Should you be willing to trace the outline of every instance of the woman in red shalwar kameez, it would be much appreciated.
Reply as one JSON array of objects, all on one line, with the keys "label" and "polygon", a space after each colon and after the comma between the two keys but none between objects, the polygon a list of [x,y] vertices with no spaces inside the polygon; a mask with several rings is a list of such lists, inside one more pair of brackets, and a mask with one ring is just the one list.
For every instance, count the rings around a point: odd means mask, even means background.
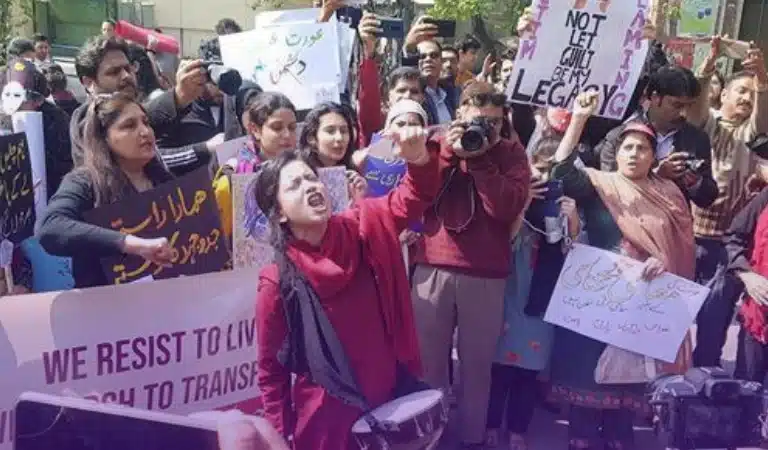
[{"label": "woman in red shalwar kameez", "polygon": [[[290,323],[295,304],[286,303],[286,297],[298,291],[283,288],[294,278],[305,280],[314,292],[317,306],[323,312],[348,363],[353,382],[369,407],[375,407],[393,399],[399,366],[415,377],[421,374],[407,277],[397,237],[409,222],[419,219],[439,190],[436,161],[428,152],[424,129],[412,126],[391,136],[400,146],[400,156],[409,162],[407,174],[400,186],[385,197],[362,200],[351,210],[331,217],[330,198],[315,172],[297,153],[289,152],[263,166],[255,184],[256,199],[259,207],[270,219],[276,252],[275,263],[263,269],[259,281],[259,294],[256,309],[259,369],[258,384],[263,400],[265,417],[284,436],[291,437],[296,450],[336,450],[350,448],[350,428],[364,411],[332,394],[333,389],[319,382],[326,374],[304,370],[287,367],[285,352],[295,350],[298,339],[290,340],[291,330],[302,326],[300,320]],[[312,342],[301,344],[305,359],[318,358],[317,351],[312,351]],[[291,387],[291,371],[299,373]]]}]

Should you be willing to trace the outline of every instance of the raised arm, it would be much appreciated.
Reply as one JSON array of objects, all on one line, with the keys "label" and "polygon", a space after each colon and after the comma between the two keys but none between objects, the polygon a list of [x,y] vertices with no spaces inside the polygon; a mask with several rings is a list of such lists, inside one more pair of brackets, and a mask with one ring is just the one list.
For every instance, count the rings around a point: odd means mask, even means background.
[{"label": "raised arm", "polygon": [[762,50],[757,47],[754,42],[751,42],[749,51],[743,65],[744,70],[750,71],[754,74],[755,90],[756,91],[752,114],[750,118],[751,132],[749,135],[750,139],[759,134],[763,134],[768,133],[768,75]]},{"label": "raised arm", "polygon": [[388,135],[397,145],[396,154],[407,162],[407,171],[400,184],[386,196],[378,198],[364,200],[380,206],[375,210],[391,216],[399,234],[411,224],[420,220],[426,210],[434,201],[440,186],[440,178],[438,174],[438,160],[437,156],[439,145],[436,141],[427,140],[425,131],[420,127],[406,127]]},{"label": "raised arm", "polygon": [[574,165],[577,156],[574,151],[577,147],[582,133],[590,116],[594,113],[599,103],[598,93],[592,92],[580,94],[574,103],[574,110],[572,118],[560,143],[554,157],[555,166],[552,170],[552,178],[562,180],[565,195],[574,199],[579,203],[587,203],[593,200],[597,194],[586,173]]},{"label": "raised arm", "polygon": [[700,87],[700,93],[693,105],[691,105],[686,116],[689,123],[699,128],[704,128],[711,117],[709,102],[709,86],[713,75],[716,69],[716,63],[721,51],[721,37],[717,36],[712,36],[710,51],[706,58],[698,69],[696,74]]},{"label": "raised arm", "polygon": [[370,13],[365,13],[358,28],[363,48],[363,56],[360,63],[358,97],[358,116],[360,132],[360,148],[370,145],[371,136],[382,128],[384,122],[381,106],[382,102],[380,84],[379,69],[375,59],[376,32],[380,25],[376,16]]}]

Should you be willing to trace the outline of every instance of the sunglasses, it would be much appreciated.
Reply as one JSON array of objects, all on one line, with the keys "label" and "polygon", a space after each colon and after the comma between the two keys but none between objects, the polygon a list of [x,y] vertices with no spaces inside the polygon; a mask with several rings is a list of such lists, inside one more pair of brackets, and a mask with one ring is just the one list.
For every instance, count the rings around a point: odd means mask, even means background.
[{"label": "sunglasses", "polygon": [[442,55],[441,52],[435,51],[434,52],[430,52],[422,53],[419,54],[419,60],[424,60],[428,58],[433,59],[440,59]]}]

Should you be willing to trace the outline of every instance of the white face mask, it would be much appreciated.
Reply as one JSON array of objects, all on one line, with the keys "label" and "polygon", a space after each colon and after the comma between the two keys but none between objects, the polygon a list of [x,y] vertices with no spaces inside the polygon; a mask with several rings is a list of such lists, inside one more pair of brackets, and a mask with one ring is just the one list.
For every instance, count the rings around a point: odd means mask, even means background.
[{"label": "white face mask", "polygon": [[1,105],[4,113],[10,115],[18,111],[21,106],[27,99],[27,90],[18,82],[10,82],[3,89],[1,97]]}]

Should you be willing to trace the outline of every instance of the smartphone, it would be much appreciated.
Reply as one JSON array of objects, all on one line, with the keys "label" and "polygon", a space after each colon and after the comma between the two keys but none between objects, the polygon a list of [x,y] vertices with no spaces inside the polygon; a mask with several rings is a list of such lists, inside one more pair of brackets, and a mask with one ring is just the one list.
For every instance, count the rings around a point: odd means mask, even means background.
[{"label": "smartphone", "polygon": [[218,450],[216,424],[206,420],[137,409],[118,405],[102,404],[89,400],[54,396],[29,392],[21,395],[15,409],[15,450],[136,450],[154,450],[181,449],[188,450]]},{"label": "smartphone", "polygon": [[435,19],[428,17],[423,18],[423,23],[427,23],[431,24],[436,25],[437,29],[437,36],[445,38],[451,38],[455,37],[456,31],[456,22],[453,20],[447,20]]},{"label": "smartphone", "polygon": [[378,17],[379,23],[380,23],[381,33],[377,35],[380,37],[396,39],[405,39],[405,30],[404,23],[402,19],[386,17]]}]

